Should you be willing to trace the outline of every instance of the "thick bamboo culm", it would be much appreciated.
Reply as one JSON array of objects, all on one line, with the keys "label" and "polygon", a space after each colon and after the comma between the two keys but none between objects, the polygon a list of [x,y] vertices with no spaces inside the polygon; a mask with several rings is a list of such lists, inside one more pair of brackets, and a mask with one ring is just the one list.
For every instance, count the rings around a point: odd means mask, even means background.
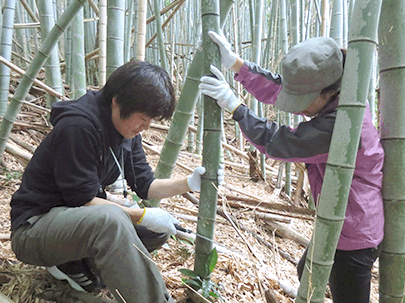
[{"label": "thick bamboo culm", "polygon": [[381,303],[397,303],[404,301],[405,287],[405,227],[404,223],[405,215],[405,189],[403,178],[405,171],[405,124],[404,120],[405,110],[405,59],[403,55],[403,35],[405,28],[405,21],[403,17],[405,6],[403,1],[388,0],[383,1],[379,26],[379,55],[381,103],[383,105],[381,111],[381,143],[384,149],[385,155],[383,170],[383,191],[385,224],[383,245],[379,262],[379,299]]}]

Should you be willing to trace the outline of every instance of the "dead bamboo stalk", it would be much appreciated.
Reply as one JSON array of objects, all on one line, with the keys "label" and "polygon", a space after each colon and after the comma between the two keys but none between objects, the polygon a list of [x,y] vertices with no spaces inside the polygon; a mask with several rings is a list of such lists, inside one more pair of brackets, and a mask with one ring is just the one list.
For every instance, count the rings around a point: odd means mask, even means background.
[{"label": "dead bamboo stalk", "polygon": [[31,159],[32,158],[32,154],[29,152],[25,150],[24,150],[14,143],[10,143],[10,141],[6,142],[6,147],[5,151],[14,156],[22,160],[27,164]]},{"label": "dead bamboo stalk", "polygon": [[19,139],[15,134],[11,133],[10,132],[9,138],[14,142],[22,147],[28,151],[33,154],[35,152],[36,148],[33,146],[32,146],[24,141]]},{"label": "dead bamboo stalk", "polygon": [[292,240],[298,244],[304,247],[307,247],[309,243],[309,240],[298,233],[283,225],[276,222],[266,221],[265,222],[265,223],[270,230],[275,232],[280,237]]},{"label": "dead bamboo stalk", "polygon": [[[308,216],[313,217],[315,216],[315,210],[314,210],[303,208],[271,202],[268,202],[246,198],[233,196],[231,195],[226,195],[226,199],[229,201],[238,201],[247,205],[248,207],[253,208],[258,208],[258,207],[276,210],[285,212],[289,214],[295,214]],[[222,203],[220,199],[218,203]]]},{"label": "dead bamboo stalk", "polygon": [[0,234],[0,240],[1,242],[6,241],[10,241],[10,234]]},{"label": "dead bamboo stalk", "polygon": [[[43,89],[51,95],[52,95],[62,100],[70,100],[64,96],[53,89],[41,81],[37,79],[34,79],[34,83]],[[0,54],[0,62],[4,64],[8,67],[12,69],[21,75],[25,75],[25,71],[21,69],[17,66],[7,60],[2,56]]]},{"label": "dead bamboo stalk", "polygon": [[273,222],[273,221],[277,221],[285,223],[291,223],[291,219],[284,216],[272,214],[260,212],[255,212],[255,216],[257,219],[261,219],[261,220]]}]

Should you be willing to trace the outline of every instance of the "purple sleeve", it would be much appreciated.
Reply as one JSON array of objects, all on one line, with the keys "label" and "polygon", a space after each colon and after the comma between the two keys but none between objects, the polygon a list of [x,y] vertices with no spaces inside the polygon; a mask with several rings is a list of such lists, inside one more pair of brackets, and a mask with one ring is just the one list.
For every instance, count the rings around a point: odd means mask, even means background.
[{"label": "purple sleeve", "polygon": [[274,105],[282,86],[282,80],[281,75],[273,73],[267,70],[263,69],[256,64],[252,63],[246,60],[245,63],[238,74],[235,74],[235,79],[243,85],[246,90],[250,93],[259,101],[266,104],[270,104]]},{"label": "purple sleeve", "polygon": [[269,121],[265,118],[260,118],[247,107],[242,105],[237,108],[233,115],[233,119],[237,121],[244,135],[248,140],[252,144],[268,157],[290,162],[319,163],[325,163],[327,159],[332,133],[336,115],[336,112],[324,116],[319,118],[315,118],[307,122],[301,122],[295,130],[286,125],[279,126],[276,122]]}]

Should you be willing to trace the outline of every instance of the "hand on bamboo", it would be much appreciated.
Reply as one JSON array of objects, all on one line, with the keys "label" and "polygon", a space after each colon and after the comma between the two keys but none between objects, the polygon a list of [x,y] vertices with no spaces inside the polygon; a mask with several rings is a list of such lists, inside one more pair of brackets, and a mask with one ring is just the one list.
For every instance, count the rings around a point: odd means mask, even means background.
[{"label": "hand on bamboo", "polygon": [[224,66],[228,68],[231,68],[235,63],[239,57],[238,55],[231,50],[231,45],[227,40],[224,35],[222,30],[220,30],[218,35],[217,33],[213,31],[209,31],[208,34],[213,41],[219,46],[220,50],[221,57],[221,61]]},{"label": "hand on bamboo", "polygon": [[[206,171],[205,167],[200,166],[196,168],[193,172],[193,174],[187,177],[187,183],[191,191],[200,191],[201,189],[201,177]],[[218,178],[217,176],[218,185],[222,185],[224,182],[224,176],[225,172],[224,169],[224,165],[220,162],[219,167],[219,168],[217,172]]]},{"label": "hand on bamboo", "polygon": [[146,227],[149,230],[158,233],[167,233],[171,235],[175,235],[177,233],[176,229],[174,225],[180,222],[163,209],[159,208],[154,208],[144,208],[143,214],[136,224]]},{"label": "hand on bamboo", "polygon": [[217,100],[217,104],[221,107],[232,113],[236,110],[236,109],[241,103],[236,96],[235,96],[220,70],[215,67],[216,66],[211,65],[210,68],[211,72],[218,78],[208,76],[204,76],[200,79],[201,83],[199,86],[200,91],[204,94],[209,96]]}]

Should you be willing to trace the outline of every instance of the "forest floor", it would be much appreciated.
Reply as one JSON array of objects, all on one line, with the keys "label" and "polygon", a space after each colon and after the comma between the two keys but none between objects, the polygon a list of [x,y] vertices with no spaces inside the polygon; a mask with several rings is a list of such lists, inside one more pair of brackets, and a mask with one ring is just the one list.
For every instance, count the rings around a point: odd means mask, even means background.
[{"label": "forest floor", "polygon": [[[278,280],[298,290],[299,284],[294,262],[298,262],[305,248],[295,241],[277,236],[264,221],[256,218],[257,211],[280,214],[291,223],[279,223],[305,238],[310,239],[314,222],[314,216],[298,216],[263,207],[256,207],[246,201],[266,204],[266,202],[303,208],[307,207],[306,197],[302,195],[294,202],[295,188],[297,184],[293,183],[292,199],[288,198],[285,193],[274,190],[277,179],[276,173],[264,180],[253,182],[249,176],[246,159],[233,152],[224,152],[225,160],[232,161],[235,165],[226,165],[225,184],[219,188],[219,199],[218,208],[227,212],[244,228],[238,231],[223,217],[217,216],[214,240],[229,249],[218,253],[218,260],[211,279],[220,286],[220,294],[225,302],[266,302],[264,292],[267,288],[273,290],[278,302],[294,302],[294,298],[279,286]],[[16,302],[31,303],[62,302],[62,293],[72,292],[67,283],[55,280],[44,268],[20,263],[12,252],[10,241],[0,241],[0,292]],[[157,265],[175,302],[187,302],[186,286],[181,280],[187,278],[178,269],[185,268],[193,270],[195,246],[177,238],[172,238],[159,250],[151,255]],[[6,152],[3,156],[4,166],[0,174],[0,234],[10,234],[9,202],[14,191],[18,189],[24,167],[18,159]],[[46,124],[45,114],[40,112],[31,117],[32,108],[25,105],[17,119],[28,125],[14,127],[12,133],[35,148],[50,129]],[[160,206],[179,217],[182,226],[196,231],[196,223],[188,218],[197,218],[198,207],[183,196],[162,200]],[[152,128],[142,134],[145,142],[156,150],[161,150],[166,136],[165,131]],[[192,169],[201,165],[201,156],[186,151],[185,143],[177,162]],[[371,302],[378,302],[378,261],[373,271]],[[145,149],[148,160],[154,170],[158,162],[160,156],[150,149]],[[229,122],[226,127],[226,137],[229,144],[235,145],[233,127]],[[176,166],[172,175],[173,179],[187,176],[190,172],[186,169]],[[46,300],[38,298],[48,291],[54,291],[59,299]],[[268,158],[267,163],[277,171],[278,165]],[[91,302],[91,300],[72,300],[63,302]],[[104,291],[103,298],[108,301],[109,293]],[[283,253],[290,256],[289,260],[282,256]],[[324,302],[333,302],[328,297]],[[295,171],[292,164],[293,177]],[[197,199],[199,194],[193,194]]]}]

